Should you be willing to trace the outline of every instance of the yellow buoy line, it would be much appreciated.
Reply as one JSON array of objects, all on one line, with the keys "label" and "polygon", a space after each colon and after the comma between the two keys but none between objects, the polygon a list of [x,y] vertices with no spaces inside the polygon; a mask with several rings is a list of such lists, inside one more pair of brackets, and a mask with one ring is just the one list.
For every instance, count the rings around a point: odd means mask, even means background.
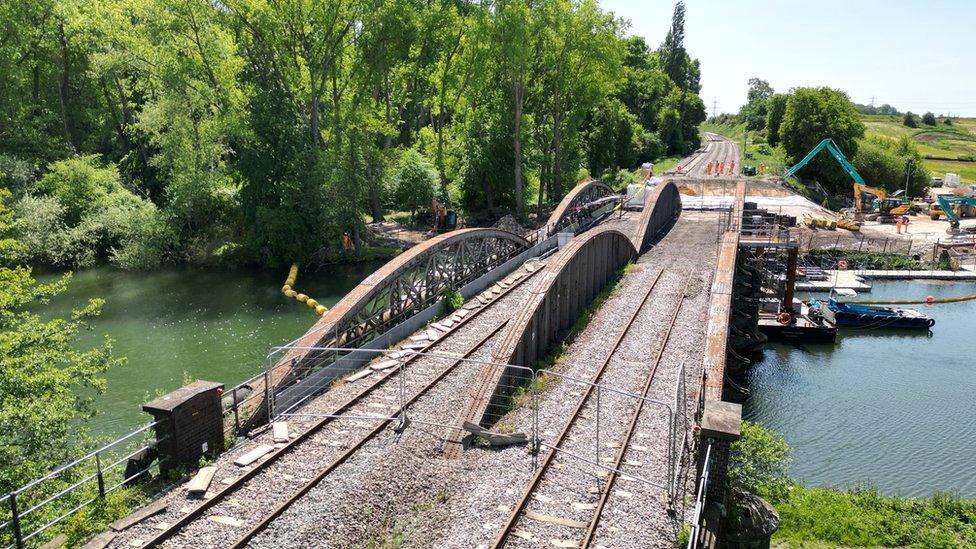
[{"label": "yellow buoy line", "polygon": [[281,290],[286,297],[293,298],[302,303],[306,304],[309,308],[314,310],[320,316],[325,314],[329,309],[325,306],[320,304],[315,300],[305,294],[300,293],[293,289],[297,279],[298,269],[298,263],[293,263],[291,267],[287,278]]},{"label": "yellow buoy line", "polygon": [[934,299],[930,301],[926,299],[914,300],[871,300],[861,301],[863,300],[852,301],[849,303],[864,304],[895,305],[906,304],[930,304],[951,303],[968,301],[972,300],[976,300],[976,294],[971,294],[971,295]]}]

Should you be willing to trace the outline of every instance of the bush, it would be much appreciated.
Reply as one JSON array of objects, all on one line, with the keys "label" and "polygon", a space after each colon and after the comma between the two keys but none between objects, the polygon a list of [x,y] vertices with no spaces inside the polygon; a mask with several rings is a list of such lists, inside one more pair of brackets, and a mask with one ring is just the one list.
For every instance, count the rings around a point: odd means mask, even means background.
[{"label": "bush", "polygon": [[445,311],[446,313],[450,313],[462,307],[464,302],[463,294],[455,290],[444,290],[442,294]]},{"label": "bush", "polygon": [[400,207],[411,212],[412,218],[419,211],[425,210],[430,207],[432,200],[438,191],[440,178],[436,169],[422,154],[412,148],[403,151],[394,168],[392,186],[395,198]]},{"label": "bush", "polygon": [[135,195],[121,186],[115,166],[98,167],[93,157],[83,157],[52,163],[51,169],[42,179],[38,187],[51,193],[47,196],[25,195],[13,205],[18,218],[17,235],[25,244],[26,253],[25,260],[42,262],[53,266],[81,268],[92,266],[100,258],[107,258],[123,269],[149,269],[157,267],[178,243],[177,235],[154,204]]},{"label": "bush", "polygon": [[749,421],[742,421],[741,438],[733,444],[729,463],[728,474],[729,487],[736,491],[749,492],[774,502],[780,501],[787,497],[791,484],[788,475],[788,468],[791,462],[791,450],[781,435]]},{"label": "bush", "polygon": [[908,111],[904,116],[903,121],[903,125],[912,128],[917,128],[917,121],[914,114]]},{"label": "bush", "polygon": [[0,187],[6,188],[12,192],[15,196],[20,196],[31,191],[35,182],[36,170],[35,166],[28,162],[13,156],[0,154]]},{"label": "bush", "polygon": [[926,112],[922,117],[922,122],[927,125],[934,126],[937,124],[937,121],[934,114],[931,112]]}]

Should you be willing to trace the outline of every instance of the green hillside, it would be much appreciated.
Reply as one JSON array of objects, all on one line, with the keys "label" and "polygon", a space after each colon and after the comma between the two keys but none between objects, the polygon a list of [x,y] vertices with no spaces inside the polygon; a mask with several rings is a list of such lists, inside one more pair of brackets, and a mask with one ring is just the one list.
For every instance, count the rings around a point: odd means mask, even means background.
[{"label": "green hillside", "polygon": [[910,128],[904,125],[901,116],[871,115],[862,115],[867,135],[879,135],[891,138],[898,138],[906,135],[911,136],[925,160],[925,164],[933,176],[944,176],[945,172],[959,173],[965,182],[976,182],[976,118],[954,118],[951,125],[944,124],[941,120],[934,126],[929,126],[919,123],[919,128]]}]

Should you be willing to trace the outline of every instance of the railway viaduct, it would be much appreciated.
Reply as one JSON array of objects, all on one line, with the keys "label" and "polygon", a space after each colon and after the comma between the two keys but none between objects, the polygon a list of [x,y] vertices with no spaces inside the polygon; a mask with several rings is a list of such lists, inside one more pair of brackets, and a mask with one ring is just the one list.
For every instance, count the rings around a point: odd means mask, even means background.
[{"label": "railway viaduct", "polygon": [[[249,381],[250,396],[230,390],[216,428],[244,436],[218,458],[201,493],[182,485],[161,498],[166,507],[108,538],[101,546],[346,546],[366,543],[398,523],[418,546],[464,547],[539,546],[671,547],[682,522],[694,525],[693,547],[714,545],[715,517],[704,510],[723,503],[729,445],[738,437],[741,408],[725,400],[724,383],[745,186],[737,181],[731,211],[683,211],[677,183],[669,178],[626,201],[601,181],[584,180],[566,196],[543,227],[523,236],[496,229],[465,229],[438,236],[402,254],[364,280],[300,338],[271,352],[265,372]],[[165,434],[174,460],[185,454],[172,445],[224,447],[203,429],[177,431],[175,416]],[[736,154],[734,145],[716,140],[689,161],[683,177],[699,177],[704,157]],[[445,311],[444,295],[459,292],[466,303],[455,311]],[[200,398],[202,389],[173,395],[180,403]]]}]

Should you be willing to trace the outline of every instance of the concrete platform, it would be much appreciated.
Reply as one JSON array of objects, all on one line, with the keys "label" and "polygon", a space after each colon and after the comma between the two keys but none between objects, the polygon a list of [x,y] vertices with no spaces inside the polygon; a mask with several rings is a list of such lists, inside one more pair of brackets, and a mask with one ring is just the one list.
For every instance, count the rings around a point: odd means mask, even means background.
[{"label": "concrete platform", "polygon": [[861,275],[866,271],[836,270],[824,270],[824,273],[828,275],[828,280],[797,280],[795,288],[797,292],[828,292],[832,289],[851,289],[860,293],[868,293],[871,289],[871,285]]}]

